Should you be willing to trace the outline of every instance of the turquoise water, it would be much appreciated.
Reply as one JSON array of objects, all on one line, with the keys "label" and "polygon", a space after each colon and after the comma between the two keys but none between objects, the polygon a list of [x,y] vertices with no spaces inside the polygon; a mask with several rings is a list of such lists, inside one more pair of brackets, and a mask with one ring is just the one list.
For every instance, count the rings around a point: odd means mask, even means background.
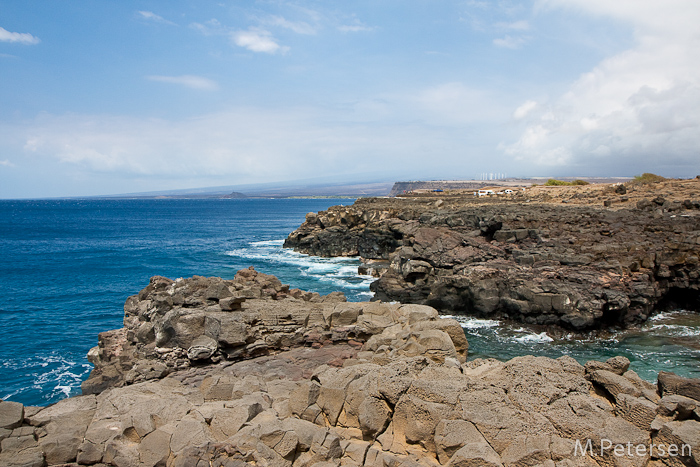
[{"label": "turquoise water", "polygon": [[[339,289],[352,301],[369,300],[369,277],[357,276],[358,259],[312,257],[281,248],[284,238],[304,221],[306,212],[324,210],[334,204],[351,204],[352,200],[324,199],[223,200],[84,200],[0,201],[0,397],[30,405],[46,405],[76,394],[91,368],[84,355],[97,343],[97,333],[122,326],[124,300],[147,285],[151,275],[161,275],[173,278],[200,275],[232,278],[237,270],[251,265],[261,272],[274,274],[291,286],[326,294]],[[557,356],[568,354],[582,362],[622,354],[633,360],[632,368],[651,381],[659,369],[674,371],[687,376],[700,377],[699,314],[679,312],[662,315],[642,329],[589,340],[571,337],[557,340],[533,330],[494,321],[460,318],[470,343],[470,358],[493,357],[504,359],[526,354]]]},{"label": "turquoise water", "polygon": [[685,309],[657,314],[639,328],[587,337],[578,335],[550,336],[543,332],[526,328],[522,325],[453,315],[464,327],[470,346],[470,358],[497,358],[503,360],[527,354],[556,358],[566,354],[583,364],[590,360],[604,361],[612,356],[623,355],[631,361],[631,368],[648,381],[655,382],[659,370],[670,371],[687,377],[700,378],[700,314]]}]

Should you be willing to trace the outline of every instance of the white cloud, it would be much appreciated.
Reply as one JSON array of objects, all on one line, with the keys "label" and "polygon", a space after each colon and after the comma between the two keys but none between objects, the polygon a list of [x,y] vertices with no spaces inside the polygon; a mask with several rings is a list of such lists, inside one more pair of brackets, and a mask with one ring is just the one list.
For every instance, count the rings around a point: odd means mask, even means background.
[{"label": "white cloud", "polygon": [[263,22],[266,24],[272,26],[280,27],[291,30],[298,34],[308,35],[312,35],[316,34],[316,29],[309,24],[305,22],[293,22],[286,19],[280,16],[272,16]]},{"label": "white cloud", "polygon": [[3,160],[1,161],[0,162],[0,166],[11,167],[15,167],[15,164],[8,160]]},{"label": "white cloud", "polygon": [[516,120],[522,119],[528,115],[531,111],[537,107],[537,102],[530,100],[525,102],[514,111],[513,116]]},{"label": "white cloud", "polygon": [[163,24],[174,25],[176,26],[177,24],[162,17],[150,11],[137,11],[138,16],[143,19],[152,21]]},{"label": "white cloud", "polygon": [[214,19],[209,20],[203,24],[201,23],[191,23],[190,27],[197,30],[205,36],[209,36],[217,34],[224,34],[228,32],[225,29],[217,19],[213,18]]},{"label": "white cloud", "polygon": [[528,122],[518,141],[500,146],[506,153],[518,159],[536,161],[543,160],[551,164],[604,164],[608,167],[626,169],[628,173],[643,171],[646,166],[669,166],[673,164],[693,170],[700,169],[700,141],[697,136],[700,132],[700,27],[700,4],[695,0],[670,0],[666,2],[641,2],[630,0],[607,1],[599,0],[540,0],[537,7],[571,9],[590,14],[610,17],[632,24],[634,31],[635,45],[628,50],[606,58],[571,84],[564,94],[549,97],[550,104],[547,109],[538,108],[527,111]]},{"label": "white cloud", "polygon": [[151,76],[147,76],[147,79],[154,81],[182,85],[193,89],[208,90],[214,90],[218,89],[218,84],[214,81],[207,78],[192,75],[172,76],[165,76],[153,75]]},{"label": "white cloud", "polygon": [[257,52],[273,54],[280,52],[284,53],[288,51],[289,47],[279,45],[272,36],[270,32],[262,29],[254,28],[250,28],[249,30],[243,31],[239,31],[232,33],[232,39],[235,45],[245,48],[254,52]]},{"label": "white cloud", "polygon": [[374,28],[367,26],[359,24],[356,24],[352,25],[341,25],[337,27],[338,30],[342,32],[348,33],[349,32],[353,33],[356,32],[368,32],[374,30]]},{"label": "white cloud", "polygon": [[[450,174],[472,175],[473,164],[465,164],[465,151],[474,151],[477,133],[466,126],[484,118],[484,99],[479,100],[477,92],[455,85],[442,88],[384,99],[379,98],[336,108],[304,107],[270,109],[246,107],[179,120],[70,114],[59,116],[44,114],[32,122],[17,122],[3,129],[16,143],[2,150],[25,155],[27,165],[57,166],[60,180],[69,180],[78,172],[91,179],[120,180],[151,179],[157,181],[177,179],[196,187],[205,178],[204,185],[254,183],[275,180],[289,180],[357,173],[377,173],[395,177],[424,175],[435,177],[451,166]],[[449,102],[454,98],[458,99],[456,106]]]},{"label": "white cloud", "polygon": [[514,37],[507,35],[502,38],[498,38],[493,40],[493,44],[499,47],[507,48],[512,49],[518,49],[526,42],[526,38],[522,37]]},{"label": "white cloud", "polygon": [[24,33],[10,32],[0,26],[0,42],[13,42],[25,44],[29,45],[38,44],[40,41],[40,39],[28,33]]}]

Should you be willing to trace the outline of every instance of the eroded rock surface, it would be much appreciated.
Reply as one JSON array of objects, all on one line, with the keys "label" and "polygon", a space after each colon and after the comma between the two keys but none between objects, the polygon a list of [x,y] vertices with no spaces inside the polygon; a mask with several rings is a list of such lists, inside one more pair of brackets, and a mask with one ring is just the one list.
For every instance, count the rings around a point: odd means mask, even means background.
[{"label": "eroded rock surface", "polygon": [[[241,272],[233,281],[199,278],[171,281],[156,276],[142,293],[127,300],[124,330],[100,335],[100,348],[90,353],[97,370],[86,383],[87,393],[42,409],[0,400],[0,465],[7,466],[223,467],[252,465],[289,467],[392,466],[697,466],[700,447],[700,401],[695,399],[700,381],[663,373],[658,386],[640,380],[623,357],[581,365],[571,358],[518,357],[507,362],[484,360],[466,361],[468,345],[456,321],[438,318],[437,311],[427,306],[378,303],[346,303],[339,296],[323,297],[288,290],[275,279],[249,269]],[[644,454],[626,448],[651,445],[680,446],[685,451]],[[242,297],[241,290],[261,290],[232,307],[223,299]],[[624,447],[622,456],[606,445]],[[156,337],[165,328],[167,338]]]},{"label": "eroded rock surface", "polygon": [[[239,271],[233,280],[198,277],[174,280],[157,276],[152,278],[149,285],[138,294],[127,298],[125,305],[124,328],[99,334],[99,344],[87,354],[95,368],[82,387],[84,394],[98,393],[106,389],[163,377],[177,371],[204,364],[246,359],[271,354],[301,346],[319,347],[330,343],[349,343],[357,348],[372,337],[371,348],[382,355],[427,354],[437,360],[452,358],[464,362],[468,346],[459,325],[455,320],[439,320],[436,311],[426,306],[367,303],[347,303],[342,293],[335,292],[325,296],[289,288],[273,276],[260,273],[250,268]],[[378,338],[397,345],[374,345]]]},{"label": "eroded rock surface", "polygon": [[306,220],[285,242],[286,247],[318,256],[358,256],[369,263],[363,271],[382,276],[370,286],[378,299],[430,305],[444,311],[462,311],[489,317],[505,317],[530,324],[553,325],[576,330],[584,330],[642,323],[657,309],[672,304],[694,308],[700,305],[700,200],[675,201],[685,190],[696,197],[700,181],[693,180],[641,188],[629,187],[625,199],[605,206],[600,196],[618,196],[612,186],[608,192],[600,189],[590,196],[571,187],[533,192],[531,200],[527,192],[486,200],[469,196],[452,196],[382,199],[377,198],[359,199],[351,207],[336,206],[322,212],[308,214]]}]

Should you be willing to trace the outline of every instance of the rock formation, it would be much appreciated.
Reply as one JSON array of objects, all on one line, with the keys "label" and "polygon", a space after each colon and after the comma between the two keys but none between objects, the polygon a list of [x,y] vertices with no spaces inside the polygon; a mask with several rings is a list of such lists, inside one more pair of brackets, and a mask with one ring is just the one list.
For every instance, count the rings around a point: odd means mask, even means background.
[{"label": "rock formation", "polygon": [[[657,387],[638,378],[624,357],[581,365],[571,358],[519,357],[507,362],[492,360],[466,361],[468,345],[462,330],[454,320],[439,318],[436,310],[427,306],[380,303],[347,303],[339,293],[323,297],[285,287],[275,278],[249,269],[240,271],[233,281],[198,277],[175,281],[155,276],[144,290],[125,301],[125,328],[101,334],[98,347],[89,353],[95,369],[84,385],[84,394],[47,407],[25,407],[15,402],[0,402],[0,464],[4,467],[76,466],[81,465],[128,467],[228,467],[249,465],[291,467],[388,466],[697,466],[700,459],[700,382],[662,372]],[[652,443],[665,449],[647,450]]]},{"label": "rock formation", "polygon": [[319,213],[309,213],[304,223],[285,241],[285,246],[309,254],[321,256],[358,256],[373,263],[367,270],[385,269],[371,288],[378,299],[433,306],[442,311],[465,312],[486,317],[506,317],[527,323],[585,330],[644,322],[657,308],[672,304],[697,308],[700,303],[700,199],[677,199],[686,195],[700,197],[700,182],[692,180],[645,187],[618,185],[614,187],[541,187],[516,194],[485,199],[450,195],[386,199],[359,199],[350,207],[337,206]]}]

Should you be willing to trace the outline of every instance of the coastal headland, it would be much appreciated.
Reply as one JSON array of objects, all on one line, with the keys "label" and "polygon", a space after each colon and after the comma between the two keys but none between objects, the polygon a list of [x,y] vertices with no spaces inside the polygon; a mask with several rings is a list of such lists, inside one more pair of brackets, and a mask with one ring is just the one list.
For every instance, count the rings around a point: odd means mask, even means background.
[{"label": "coastal headland", "polygon": [[83,396],[69,398],[48,407],[27,407],[15,402],[0,402],[0,465],[5,467],[82,466],[150,467],[263,466],[305,467],[356,466],[697,466],[700,459],[700,381],[660,372],[657,385],[640,379],[623,356],[581,365],[572,358],[518,357],[506,362],[479,359],[467,361],[468,343],[459,324],[425,305],[370,302],[348,303],[339,292],[324,296],[290,288],[275,278],[249,268],[239,271],[233,280],[199,277],[173,280],[154,276],[146,288],[125,301],[124,328],[100,333],[99,344],[88,355],[95,368],[83,387]]},{"label": "coastal headland", "polygon": [[624,183],[512,187],[492,185],[492,193],[481,197],[475,189],[410,191],[393,198],[360,198],[351,206],[336,206],[320,213],[309,213],[303,225],[289,236],[284,245],[316,256],[359,256],[366,264],[365,271],[379,277],[371,287],[376,299],[428,305],[443,311],[464,312],[488,318],[506,318],[530,324],[584,331],[639,324],[661,308],[680,307],[697,310],[700,305],[700,179],[666,180],[659,177],[644,177]]},{"label": "coastal headland", "polygon": [[78,395],[44,408],[0,400],[0,467],[94,466],[135,467],[219,467],[458,466],[571,467],[582,466],[697,467],[700,463],[700,381],[661,371],[655,384],[638,377],[624,356],[582,364],[567,355],[557,358],[522,356],[510,360],[468,359],[469,344],[458,321],[440,317],[438,310],[461,311],[580,331],[638,324],[663,307],[685,305],[697,310],[700,237],[700,180],[667,180],[659,182],[569,186],[534,186],[487,196],[431,190],[394,198],[362,198],[352,206],[308,214],[305,223],[287,239],[287,246],[319,256],[361,256],[366,271],[379,277],[372,287],[380,301],[351,303],[338,291],[325,296],[284,286],[276,277],[245,268],[231,280],[202,276],[174,280],[156,275],[142,291],[125,300],[123,328],[103,332],[87,358],[95,366]]}]

